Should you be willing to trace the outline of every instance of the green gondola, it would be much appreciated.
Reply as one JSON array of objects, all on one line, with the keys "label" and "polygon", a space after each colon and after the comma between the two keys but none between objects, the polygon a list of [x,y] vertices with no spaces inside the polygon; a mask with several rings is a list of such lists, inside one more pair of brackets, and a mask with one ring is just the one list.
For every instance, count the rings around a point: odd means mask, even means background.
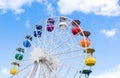
[{"label": "green gondola", "polygon": [[23,55],[21,54],[16,54],[15,57],[16,60],[22,60],[23,59]]}]

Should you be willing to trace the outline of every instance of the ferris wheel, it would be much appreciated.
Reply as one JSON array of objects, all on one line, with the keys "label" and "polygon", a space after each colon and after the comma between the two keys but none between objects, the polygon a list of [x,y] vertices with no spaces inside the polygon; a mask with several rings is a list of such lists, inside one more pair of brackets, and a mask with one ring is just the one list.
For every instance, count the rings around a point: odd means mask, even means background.
[{"label": "ferris wheel", "polygon": [[11,67],[10,72],[11,75],[10,78],[82,78],[84,74],[85,76],[83,77],[88,77],[91,72],[92,72],[91,67],[96,64],[96,60],[93,56],[93,52],[95,52],[94,48],[90,48],[91,45],[89,37],[91,32],[83,30],[80,25],[80,21],[78,20],[73,20],[70,18],[63,16],[57,16],[55,17],[50,17],[44,20],[40,21],[40,23],[36,25],[31,28],[30,32],[27,33],[24,37],[19,43],[14,52],[13,59],[11,63]]}]

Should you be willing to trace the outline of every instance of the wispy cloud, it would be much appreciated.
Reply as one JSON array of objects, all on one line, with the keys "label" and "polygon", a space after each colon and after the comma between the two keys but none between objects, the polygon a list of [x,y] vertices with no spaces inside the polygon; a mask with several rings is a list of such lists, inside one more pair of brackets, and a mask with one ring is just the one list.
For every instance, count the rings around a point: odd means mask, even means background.
[{"label": "wispy cloud", "polygon": [[59,0],[57,4],[58,4],[60,13],[63,14],[69,14],[75,11],[82,12],[83,13],[87,13],[85,14],[89,13],[93,13],[97,15],[112,16],[120,16],[120,6],[118,2],[120,0],[89,0],[91,1],[87,0]]},{"label": "wispy cloud", "polygon": [[115,27],[114,29],[108,30],[104,29],[100,31],[101,33],[108,37],[112,37],[116,35],[117,31],[117,29]]},{"label": "wispy cloud", "polygon": [[117,66],[101,74],[96,75],[94,76],[90,76],[90,78],[120,78],[120,65]]},{"label": "wispy cloud", "polygon": [[30,24],[29,20],[26,20],[25,25],[28,29],[30,26]]},{"label": "wispy cloud", "polygon": [[43,0],[44,5],[48,8],[47,9],[48,15],[53,16],[54,14],[54,9],[52,5],[53,4],[47,1],[49,0]]},{"label": "wispy cloud", "polygon": [[16,20],[20,20],[20,17],[16,17]]}]

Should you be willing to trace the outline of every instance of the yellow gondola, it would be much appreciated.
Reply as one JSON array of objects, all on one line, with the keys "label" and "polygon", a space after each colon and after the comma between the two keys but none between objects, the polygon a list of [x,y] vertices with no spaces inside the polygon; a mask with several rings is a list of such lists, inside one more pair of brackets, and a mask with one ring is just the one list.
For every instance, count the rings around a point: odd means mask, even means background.
[{"label": "yellow gondola", "polygon": [[16,68],[11,68],[10,70],[10,74],[15,75],[19,72],[18,71]]},{"label": "yellow gondola", "polygon": [[85,60],[85,64],[88,66],[94,66],[96,63],[96,59],[93,57],[86,57]]}]

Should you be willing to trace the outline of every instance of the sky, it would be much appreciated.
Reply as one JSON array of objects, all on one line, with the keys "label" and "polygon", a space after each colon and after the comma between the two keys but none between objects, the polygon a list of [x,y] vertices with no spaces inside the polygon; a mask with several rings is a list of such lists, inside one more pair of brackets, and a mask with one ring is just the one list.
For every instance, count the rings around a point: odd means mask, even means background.
[{"label": "sky", "polygon": [[92,74],[91,74],[90,78],[120,78],[120,60],[119,62],[120,56],[120,50],[119,46],[120,40],[120,0],[71,0],[0,0],[0,49],[0,77],[3,78],[8,78],[9,74],[10,62],[12,58],[14,58],[12,55],[14,50],[16,49],[16,46],[24,35],[31,27],[35,25],[42,20],[49,17],[54,16],[64,16],[68,17],[72,19],[78,19],[81,21],[81,25],[82,29],[87,30],[91,32],[90,39],[91,39],[92,47],[94,47],[96,51],[93,56],[95,56],[97,61],[96,65],[92,68],[93,70]]}]

